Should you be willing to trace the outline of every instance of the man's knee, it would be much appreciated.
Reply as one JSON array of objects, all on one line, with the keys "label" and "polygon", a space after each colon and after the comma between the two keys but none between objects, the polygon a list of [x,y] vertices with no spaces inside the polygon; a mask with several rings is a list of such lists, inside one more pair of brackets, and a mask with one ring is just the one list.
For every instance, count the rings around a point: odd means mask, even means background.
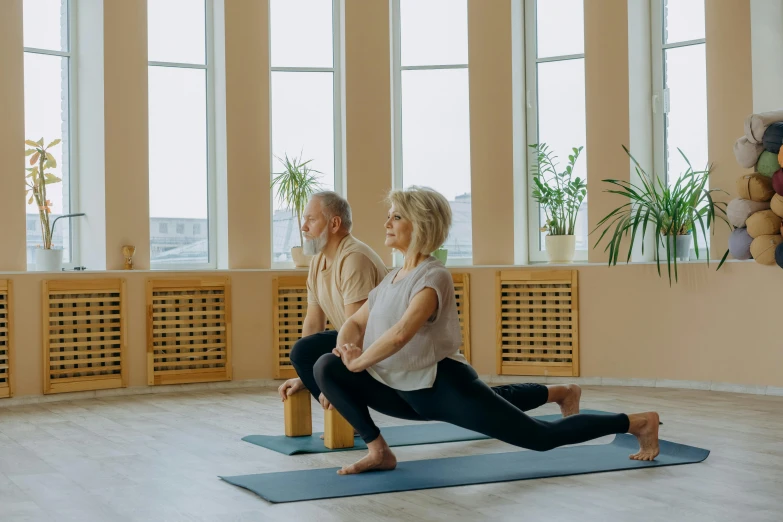
[{"label": "man's knee", "polygon": [[293,345],[290,354],[290,359],[294,366],[302,366],[315,363],[319,356],[323,353],[323,349],[318,341],[317,334],[301,338]]}]

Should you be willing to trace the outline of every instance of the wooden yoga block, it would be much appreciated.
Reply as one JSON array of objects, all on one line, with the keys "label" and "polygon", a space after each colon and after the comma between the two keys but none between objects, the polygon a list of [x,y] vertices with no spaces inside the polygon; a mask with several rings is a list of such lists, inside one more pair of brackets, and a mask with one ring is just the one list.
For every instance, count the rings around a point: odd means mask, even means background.
[{"label": "wooden yoga block", "polygon": [[290,396],[284,401],[285,435],[291,437],[312,435],[311,398],[309,390],[305,389]]},{"label": "wooden yoga block", "polygon": [[349,448],[354,446],[354,428],[339,413],[336,409],[328,409],[324,411],[324,444],[326,448],[333,449]]}]

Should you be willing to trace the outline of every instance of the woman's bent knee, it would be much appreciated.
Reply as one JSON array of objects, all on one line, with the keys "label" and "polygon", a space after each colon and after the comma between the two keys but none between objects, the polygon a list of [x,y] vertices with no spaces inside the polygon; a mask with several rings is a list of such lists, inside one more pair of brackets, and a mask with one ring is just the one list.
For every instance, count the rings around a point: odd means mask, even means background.
[{"label": "woman's bent knee", "polygon": [[314,376],[318,384],[323,388],[322,383],[334,378],[341,372],[346,370],[341,359],[330,353],[321,356],[316,362],[314,366]]}]

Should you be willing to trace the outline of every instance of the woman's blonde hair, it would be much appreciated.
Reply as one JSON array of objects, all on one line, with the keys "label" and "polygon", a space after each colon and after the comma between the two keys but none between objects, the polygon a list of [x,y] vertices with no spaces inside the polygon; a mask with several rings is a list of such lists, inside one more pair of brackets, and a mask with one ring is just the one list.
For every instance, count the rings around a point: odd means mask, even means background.
[{"label": "woman's blonde hair", "polygon": [[426,187],[412,186],[403,190],[392,190],[387,197],[386,201],[390,206],[394,205],[396,211],[402,216],[412,222],[413,228],[411,243],[408,249],[408,254],[418,253],[427,256],[442,246],[447,239],[452,222],[452,214],[450,206],[446,198],[438,192]]}]

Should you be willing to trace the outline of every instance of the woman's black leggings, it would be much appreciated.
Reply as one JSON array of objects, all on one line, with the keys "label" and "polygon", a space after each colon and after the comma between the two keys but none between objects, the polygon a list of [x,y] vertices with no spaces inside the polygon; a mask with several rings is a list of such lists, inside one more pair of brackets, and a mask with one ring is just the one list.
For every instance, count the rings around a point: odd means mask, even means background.
[{"label": "woman's black leggings", "polygon": [[438,362],[436,381],[431,388],[412,391],[395,390],[376,380],[365,371],[355,373],[348,370],[340,358],[330,353],[319,358],[315,365],[314,375],[319,387],[326,397],[356,430],[366,443],[373,442],[381,432],[370,417],[369,408],[393,417],[414,420],[444,421],[526,449],[545,451],[564,445],[580,443],[607,435],[628,432],[629,420],[626,414],[606,415],[578,414],[548,423],[529,417],[514,403],[525,404],[524,395],[538,395],[531,403],[546,403],[547,391],[542,385],[544,401],[540,401],[540,390],[531,386],[514,389],[514,385],[506,390],[513,400],[509,400],[483,383],[471,366],[449,359]]},{"label": "woman's black leggings", "polygon": [[[331,354],[336,345],[338,331],[328,330],[304,337],[295,343],[290,354],[290,359],[298,375],[314,398],[318,400],[321,392],[314,375],[314,367],[319,358],[326,354]],[[491,388],[494,392],[510,402],[523,411],[532,410],[546,403],[548,398],[548,390],[544,385],[524,383],[498,386]],[[412,417],[408,416],[403,418],[415,420],[427,420],[420,417]]]}]

